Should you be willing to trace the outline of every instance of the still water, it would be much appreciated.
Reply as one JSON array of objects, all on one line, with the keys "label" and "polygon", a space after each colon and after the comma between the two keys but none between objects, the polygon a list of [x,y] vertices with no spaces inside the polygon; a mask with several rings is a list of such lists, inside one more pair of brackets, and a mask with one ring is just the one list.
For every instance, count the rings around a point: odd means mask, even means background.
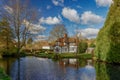
[{"label": "still water", "polygon": [[4,68],[4,69],[8,75],[13,79],[11,80],[120,80],[120,66],[118,65],[110,65],[102,63],[93,62],[92,60],[88,60],[74,59],[63,59],[59,61],[55,61],[50,59],[45,58],[29,57],[22,57],[24,58],[16,59],[12,58],[8,59],[9,58],[0,60],[0,67]]}]

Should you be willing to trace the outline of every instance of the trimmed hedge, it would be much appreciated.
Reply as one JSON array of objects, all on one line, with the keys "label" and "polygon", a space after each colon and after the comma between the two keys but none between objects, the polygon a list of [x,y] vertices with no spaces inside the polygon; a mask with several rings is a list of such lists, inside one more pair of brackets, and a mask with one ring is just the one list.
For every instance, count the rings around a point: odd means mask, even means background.
[{"label": "trimmed hedge", "polygon": [[97,59],[111,63],[120,63],[120,1],[118,0],[114,0],[114,2],[111,6],[109,12],[107,16],[107,18],[105,22],[104,26],[100,31],[98,34],[97,40],[96,43],[95,55]]}]

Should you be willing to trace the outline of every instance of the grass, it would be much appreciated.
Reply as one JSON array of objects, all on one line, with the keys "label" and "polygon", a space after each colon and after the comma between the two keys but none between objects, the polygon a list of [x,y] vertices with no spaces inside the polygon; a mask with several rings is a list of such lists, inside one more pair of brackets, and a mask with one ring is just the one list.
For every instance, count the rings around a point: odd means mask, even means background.
[{"label": "grass", "polygon": [[[57,56],[59,56],[61,58],[80,58],[87,59],[92,58],[92,55],[90,54],[85,53],[81,54],[69,53],[63,53],[61,54],[57,54]],[[50,54],[46,53],[39,53],[38,57],[48,58],[52,58],[56,55],[53,53]]]},{"label": "grass", "polygon": [[52,53],[51,54],[45,53],[40,53],[36,55],[38,56],[37,57],[47,58],[51,58],[55,55]]},{"label": "grass", "polygon": [[9,76],[4,73],[3,69],[0,68],[0,80],[11,80]]}]

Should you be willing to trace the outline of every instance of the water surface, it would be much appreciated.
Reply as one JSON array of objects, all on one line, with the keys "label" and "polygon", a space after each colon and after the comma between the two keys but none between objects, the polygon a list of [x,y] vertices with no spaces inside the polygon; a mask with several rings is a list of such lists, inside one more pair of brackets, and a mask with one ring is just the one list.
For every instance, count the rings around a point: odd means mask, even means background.
[{"label": "water surface", "polygon": [[116,65],[105,65],[107,64],[93,62],[92,60],[88,60],[74,59],[63,59],[59,61],[54,61],[50,59],[45,58],[29,57],[22,57],[24,58],[16,59],[6,59],[0,60],[0,67],[3,67],[7,74],[11,76],[12,80],[120,80],[119,75],[120,77],[120,66]]}]

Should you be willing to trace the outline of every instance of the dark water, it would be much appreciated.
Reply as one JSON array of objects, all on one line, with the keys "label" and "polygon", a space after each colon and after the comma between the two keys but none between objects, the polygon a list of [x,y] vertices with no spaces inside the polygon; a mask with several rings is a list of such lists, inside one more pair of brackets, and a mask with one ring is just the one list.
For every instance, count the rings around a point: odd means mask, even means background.
[{"label": "dark water", "polygon": [[74,59],[65,59],[58,61],[54,61],[50,59],[45,58],[29,57],[23,57],[25,58],[15,59],[4,59],[0,60],[0,67],[4,68],[7,74],[11,76],[12,80],[120,80],[120,66],[116,65],[110,65],[102,63],[93,62],[92,60],[88,60]]}]

